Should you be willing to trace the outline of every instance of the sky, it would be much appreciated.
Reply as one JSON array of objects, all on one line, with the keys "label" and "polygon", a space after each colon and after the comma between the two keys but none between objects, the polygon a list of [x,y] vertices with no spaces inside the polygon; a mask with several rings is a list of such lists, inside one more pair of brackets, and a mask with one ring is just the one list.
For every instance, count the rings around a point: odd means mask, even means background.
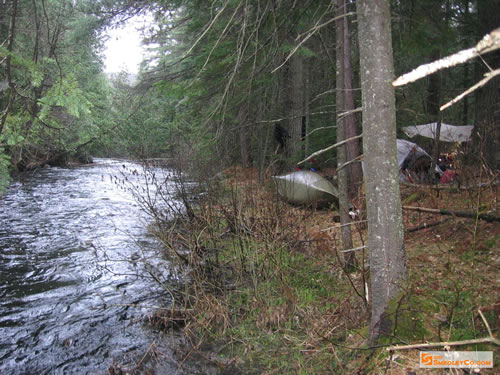
[{"label": "sky", "polygon": [[141,32],[136,29],[146,22],[144,17],[137,16],[126,22],[122,27],[108,30],[106,34],[110,37],[105,44],[105,50],[104,54],[105,72],[110,73],[117,73],[123,70],[133,73],[137,73],[143,54],[143,49],[141,45]]}]

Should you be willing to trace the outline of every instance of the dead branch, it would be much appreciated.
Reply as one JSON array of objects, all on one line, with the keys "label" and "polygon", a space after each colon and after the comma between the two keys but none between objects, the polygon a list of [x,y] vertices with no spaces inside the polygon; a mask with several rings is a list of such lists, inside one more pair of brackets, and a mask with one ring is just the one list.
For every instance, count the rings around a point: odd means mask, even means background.
[{"label": "dead branch", "polygon": [[412,71],[401,76],[393,82],[393,86],[402,86],[425,77],[440,70],[455,66],[463,63],[482,54],[490,52],[500,48],[500,27],[483,37],[483,38],[476,46],[469,49],[463,50],[451,55],[430,63],[422,65]]},{"label": "dead branch", "polygon": [[477,89],[485,85],[485,84],[496,76],[500,74],[500,68],[485,74],[485,78],[484,78],[480,81],[459,95],[447,103],[440,107],[440,111],[442,111],[447,108],[461,100],[463,98],[471,93]]},{"label": "dead branch", "polygon": [[355,162],[361,161],[363,158],[363,153],[355,158],[349,161],[348,161],[337,167],[337,172],[341,169]]},{"label": "dead branch", "polygon": [[307,34],[299,43],[290,53],[286,58],[284,62],[274,69],[271,73],[275,72],[285,65],[288,61],[304,43],[314,35],[315,35],[317,31],[331,23],[348,16],[354,15],[357,13],[353,12],[348,12],[348,13],[335,17],[327,21],[322,24],[316,24]]},{"label": "dead branch", "polygon": [[311,135],[317,131],[328,129],[336,128],[337,126],[338,125],[334,125],[330,126],[320,127],[312,130],[312,131],[305,135],[305,138],[309,137]]},{"label": "dead branch", "polygon": [[358,139],[362,137],[362,134],[355,136],[337,143],[328,147],[324,149],[319,150],[313,153],[309,156],[303,160],[297,163],[297,165],[303,164],[314,157],[315,157],[334,148],[338,147],[353,140]]},{"label": "dead branch", "polygon": [[444,346],[442,347],[451,346],[468,345],[472,344],[485,343],[492,343],[500,347],[500,340],[494,337],[490,327],[481,310],[482,309],[478,309],[479,314],[481,317],[487,329],[490,336],[484,338],[450,342],[424,343],[407,345],[399,346],[391,346],[386,349],[387,351],[400,350],[414,349],[418,348],[435,347]]},{"label": "dead branch", "polygon": [[203,38],[210,30],[217,20],[222,13],[223,13],[229,2],[230,1],[226,1],[226,2],[220,10],[205,28],[201,35],[198,38],[184,55],[184,56],[188,56],[192,51],[199,43]]},{"label": "dead branch", "polygon": [[363,246],[362,246],[340,251],[343,253],[355,251],[360,250],[361,250],[369,247],[365,245]]},{"label": "dead branch", "polygon": [[340,228],[346,226],[359,224],[368,222],[366,221],[368,220],[361,220],[359,221],[355,221],[343,224],[339,224],[334,226],[323,229],[320,230],[320,232],[328,231],[336,228]]},{"label": "dead branch", "polygon": [[425,343],[416,344],[399,346],[391,346],[386,349],[387,351],[402,350],[422,348],[446,346],[455,346],[476,344],[483,343],[492,343],[496,345],[500,345],[500,340],[490,337],[485,337],[485,338],[465,340],[461,341],[447,342]]},{"label": "dead branch", "polygon": [[466,191],[480,189],[487,188],[499,185],[499,182],[488,182],[482,183],[475,185],[460,186],[449,184],[451,185],[430,185],[418,184],[406,182],[400,182],[400,185],[407,186],[412,188],[425,189],[441,191],[447,191],[451,192]]},{"label": "dead branch", "polygon": [[450,218],[446,218],[444,219],[430,223],[429,224],[425,223],[421,225],[407,229],[407,232],[410,233],[418,231],[424,229],[436,226],[446,222],[450,220]]},{"label": "dead branch", "polygon": [[476,218],[490,222],[500,221],[500,217],[496,215],[492,214],[481,214],[471,211],[462,211],[442,209],[436,209],[420,207],[404,206],[403,207],[404,210],[414,211],[435,214],[446,215],[458,217],[472,218]]},{"label": "dead branch", "polygon": [[363,107],[357,107],[359,108],[355,108],[355,109],[342,112],[337,115],[337,120],[339,120],[343,119],[343,118],[355,113],[362,112]]}]

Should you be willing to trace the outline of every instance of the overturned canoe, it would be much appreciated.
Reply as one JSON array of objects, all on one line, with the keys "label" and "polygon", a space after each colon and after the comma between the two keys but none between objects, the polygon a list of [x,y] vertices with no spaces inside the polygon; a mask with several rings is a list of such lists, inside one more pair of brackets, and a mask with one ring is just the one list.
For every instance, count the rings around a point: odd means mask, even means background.
[{"label": "overturned canoe", "polygon": [[329,203],[338,201],[338,192],[333,184],[320,175],[311,171],[298,171],[282,176],[274,176],[272,177],[276,184],[280,196],[291,203],[298,204]]}]

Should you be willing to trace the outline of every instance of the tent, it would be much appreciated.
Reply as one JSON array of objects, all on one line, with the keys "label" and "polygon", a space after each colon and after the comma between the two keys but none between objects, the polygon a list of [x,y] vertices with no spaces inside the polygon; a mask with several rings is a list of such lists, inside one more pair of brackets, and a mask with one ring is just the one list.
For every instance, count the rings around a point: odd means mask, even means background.
[{"label": "tent", "polygon": [[[472,125],[461,126],[457,126],[441,123],[440,137],[440,141],[451,142],[465,142],[470,141],[473,127]],[[414,126],[403,127],[403,130],[409,138],[413,138],[414,136],[418,135],[434,139],[435,138],[437,122],[429,124]]]},{"label": "tent", "polygon": [[[409,180],[419,183],[425,182],[428,176],[428,171],[431,165],[432,158],[426,151],[416,144],[409,141],[397,139],[398,164],[400,171],[400,179],[404,181]],[[436,172],[440,175],[444,172],[436,165]]]}]

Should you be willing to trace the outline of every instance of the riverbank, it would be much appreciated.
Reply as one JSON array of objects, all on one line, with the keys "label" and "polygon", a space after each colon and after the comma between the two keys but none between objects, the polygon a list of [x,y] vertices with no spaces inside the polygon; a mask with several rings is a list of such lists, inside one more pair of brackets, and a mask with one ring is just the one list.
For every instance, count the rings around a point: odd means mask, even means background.
[{"label": "riverbank", "polygon": [[[390,345],[429,342],[455,341],[489,336],[478,312],[480,308],[495,333],[498,329],[499,304],[497,289],[499,228],[496,224],[467,219],[453,218],[427,228],[424,223],[431,224],[442,218],[405,210],[406,241],[410,278],[405,292],[393,313],[397,322],[393,336],[379,348],[366,347],[369,298],[367,287],[370,281],[367,249],[356,250],[357,270],[351,273],[343,272],[339,226],[335,221],[336,212],[332,210],[319,211],[291,206],[278,199],[271,183],[259,186],[256,172],[248,169],[233,168],[225,171],[223,180],[208,187],[209,193],[197,208],[193,220],[172,223],[156,233],[168,251],[168,259],[177,259],[179,267],[186,269],[185,278],[190,281],[173,292],[176,302],[168,313],[157,312],[155,322],[166,328],[180,327],[191,345],[185,356],[199,355],[234,373],[360,373],[375,374],[389,371],[393,374],[420,373],[417,349],[391,355],[384,349]],[[434,191],[417,187],[403,187],[402,193],[403,204],[417,203],[423,207],[485,208],[495,202],[496,190],[487,188],[477,192],[472,191],[462,194]],[[353,226],[354,246],[362,248],[366,243],[366,225],[359,223]],[[495,350],[491,344],[460,346],[458,350]]]}]

